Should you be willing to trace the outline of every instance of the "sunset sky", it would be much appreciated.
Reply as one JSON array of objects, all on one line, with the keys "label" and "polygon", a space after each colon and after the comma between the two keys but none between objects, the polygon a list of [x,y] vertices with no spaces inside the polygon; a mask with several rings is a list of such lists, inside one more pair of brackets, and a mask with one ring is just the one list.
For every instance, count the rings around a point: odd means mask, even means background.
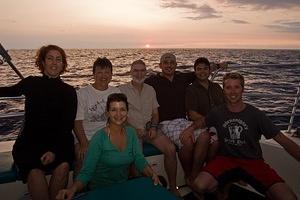
[{"label": "sunset sky", "polygon": [[300,0],[166,0],[53,0],[49,1],[39,0],[0,0],[0,42],[7,48],[37,48],[44,44],[57,44],[65,48],[283,48],[300,49]]}]

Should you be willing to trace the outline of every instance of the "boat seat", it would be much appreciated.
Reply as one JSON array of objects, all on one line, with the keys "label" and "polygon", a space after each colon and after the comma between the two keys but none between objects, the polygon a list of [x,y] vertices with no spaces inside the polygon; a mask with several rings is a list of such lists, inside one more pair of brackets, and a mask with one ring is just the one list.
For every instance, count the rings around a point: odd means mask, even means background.
[{"label": "boat seat", "polygon": [[13,182],[17,180],[18,175],[16,166],[14,164],[12,155],[10,151],[8,152],[0,152],[0,158],[1,162],[0,169],[0,184],[4,183]]},{"label": "boat seat", "polygon": [[146,142],[144,142],[143,145],[143,153],[145,157],[159,155],[163,153],[151,144]]},{"label": "boat seat", "polygon": [[[18,181],[18,174],[16,166],[14,164],[12,155],[11,151],[7,151],[9,152],[0,152],[0,158],[1,162],[0,169],[0,184]],[[145,157],[150,156],[160,155],[161,153],[158,149],[151,144],[149,143],[144,143],[143,146],[143,152],[145,156]]]}]

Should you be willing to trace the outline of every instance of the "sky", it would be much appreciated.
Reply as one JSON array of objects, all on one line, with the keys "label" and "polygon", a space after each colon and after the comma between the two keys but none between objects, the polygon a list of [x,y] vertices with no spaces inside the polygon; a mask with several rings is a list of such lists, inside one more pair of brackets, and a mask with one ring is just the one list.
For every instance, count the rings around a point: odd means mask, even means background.
[{"label": "sky", "polygon": [[244,48],[267,49],[300,49],[300,0],[106,0],[53,0],[49,1],[39,0],[0,0],[0,43],[8,49],[38,48],[46,44],[56,44],[66,48]]}]

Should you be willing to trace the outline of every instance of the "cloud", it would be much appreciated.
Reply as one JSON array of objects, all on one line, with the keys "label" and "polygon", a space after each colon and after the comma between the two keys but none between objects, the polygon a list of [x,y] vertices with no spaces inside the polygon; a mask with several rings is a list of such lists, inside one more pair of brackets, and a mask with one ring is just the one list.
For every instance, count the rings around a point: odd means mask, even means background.
[{"label": "cloud", "polygon": [[275,24],[267,25],[264,26],[275,30],[276,31],[281,32],[285,32],[300,33],[300,21],[296,21],[292,22],[288,21],[277,21],[275,22],[273,23]]},{"label": "cloud", "polygon": [[219,18],[221,17],[217,11],[213,8],[206,4],[200,5],[193,3],[192,3],[188,0],[162,0],[161,3],[161,7],[163,8],[167,8],[182,9],[187,10],[194,16],[187,16],[186,18],[194,20],[199,20],[213,18]]},{"label": "cloud", "polygon": [[242,20],[237,20],[233,19],[232,22],[239,24],[251,24],[249,22]]},{"label": "cloud", "polygon": [[213,18],[219,18],[222,16],[212,15],[206,15],[200,14],[200,15],[192,17],[186,17],[187,19],[198,20],[206,19]]},{"label": "cloud", "polygon": [[229,5],[249,6],[253,7],[253,9],[259,9],[263,10],[274,9],[285,9],[297,7],[300,7],[300,1],[298,0],[216,0],[221,3],[225,3]]}]

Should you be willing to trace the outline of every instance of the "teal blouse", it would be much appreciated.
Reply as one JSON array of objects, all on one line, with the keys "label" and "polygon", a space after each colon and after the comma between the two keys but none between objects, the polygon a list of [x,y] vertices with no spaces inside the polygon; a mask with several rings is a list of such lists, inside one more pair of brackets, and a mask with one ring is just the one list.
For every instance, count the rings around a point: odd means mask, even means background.
[{"label": "teal blouse", "polygon": [[108,186],[116,183],[125,182],[128,178],[128,172],[130,164],[133,163],[139,171],[143,171],[143,170],[148,164],[142,153],[139,143],[137,138],[135,129],[131,127],[125,127],[125,131],[127,138],[127,145],[125,149],[121,151],[114,145],[111,142],[107,134],[104,129],[99,130],[91,139],[83,165],[76,179],[81,182],[85,185],[89,184],[89,188],[93,189],[97,187]]}]

